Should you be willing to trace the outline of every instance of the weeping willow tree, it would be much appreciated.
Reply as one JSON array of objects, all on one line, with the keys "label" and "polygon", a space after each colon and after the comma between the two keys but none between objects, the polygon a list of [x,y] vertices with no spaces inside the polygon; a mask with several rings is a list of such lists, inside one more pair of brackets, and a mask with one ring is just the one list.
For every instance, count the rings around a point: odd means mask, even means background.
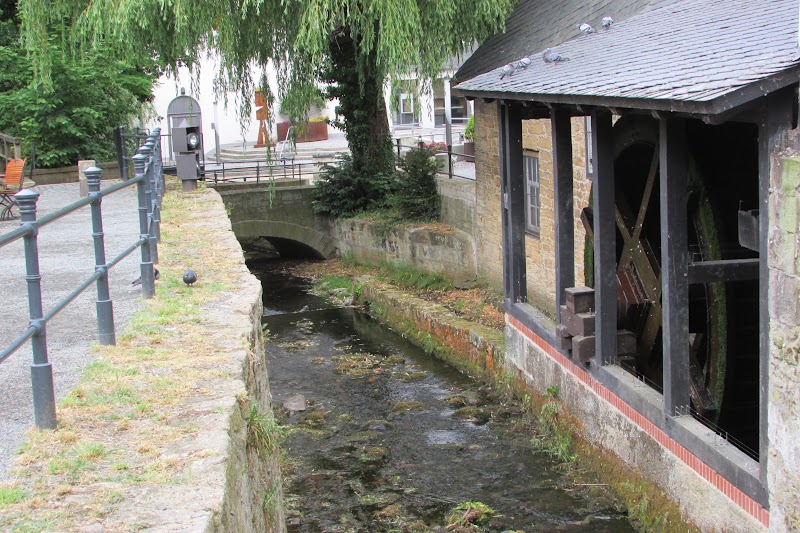
[{"label": "weeping willow tree", "polygon": [[318,86],[328,86],[328,96],[340,98],[339,110],[352,156],[353,168],[368,174],[385,172],[392,164],[392,149],[382,88],[389,76],[414,72],[421,79],[433,79],[448,58],[458,54],[500,29],[514,0],[19,0],[24,43],[33,56],[36,80],[49,84],[52,60],[48,52],[46,27],[55,21],[69,21],[77,34],[66,40],[88,48],[111,48],[135,58],[144,55],[155,59],[170,71],[182,65],[195,67],[203,54],[216,50],[220,59],[214,90],[219,92],[234,91],[240,95],[242,118],[249,116],[253,89],[259,85],[272,102],[273,95],[264,78],[253,80],[253,66],[264,72],[271,63],[278,75],[277,96],[290,102],[294,115],[319,94]]}]

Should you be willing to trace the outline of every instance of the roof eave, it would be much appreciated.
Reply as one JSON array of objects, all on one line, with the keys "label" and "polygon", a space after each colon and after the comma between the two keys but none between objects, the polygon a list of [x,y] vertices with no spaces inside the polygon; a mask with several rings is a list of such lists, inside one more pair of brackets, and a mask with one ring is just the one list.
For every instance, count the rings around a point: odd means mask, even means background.
[{"label": "roof eave", "polygon": [[469,98],[508,100],[527,102],[536,102],[553,105],[570,105],[592,107],[599,107],[681,113],[711,116],[726,112],[797,82],[800,78],[800,63],[709,101],[699,101],[668,99],[657,99],[558,94],[538,94],[528,93],[454,88],[455,91]]}]

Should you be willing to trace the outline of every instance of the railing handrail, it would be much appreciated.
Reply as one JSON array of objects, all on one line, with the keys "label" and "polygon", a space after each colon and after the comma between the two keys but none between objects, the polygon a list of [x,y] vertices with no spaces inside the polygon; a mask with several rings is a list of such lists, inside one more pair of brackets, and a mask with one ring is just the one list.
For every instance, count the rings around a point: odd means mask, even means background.
[{"label": "railing handrail", "polygon": [[[55,397],[53,383],[52,365],[48,359],[45,331],[47,323],[94,283],[97,287],[97,319],[100,343],[106,345],[116,344],[113,309],[109,289],[108,274],[111,269],[138,248],[141,252],[140,266],[143,296],[150,299],[154,294],[154,265],[157,261],[157,243],[160,239],[160,220],[161,202],[164,190],[163,170],[160,141],[160,128],[155,128],[133,158],[136,172],[135,178],[100,189],[101,168],[93,167],[85,170],[89,192],[87,196],[37,219],[36,209],[39,193],[26,188],[13,197],[19,207],[21,226],[0,236],[0,248],[19,239],[24,239],[25,265],[30,321],[28,326],[17,338],[0,351],[0,364],[31,339],[33,358],[31,370],[35,423],[41,429],[52,429],[56,427]],[[95,271],[45,313],[43,308],[38,246],[38,234],[42,228],[86,206],[90,206],[94,249]],[[137,187],[140,237],[110,261],[106,260],[101,206],[103,198],[133,185]]]}]

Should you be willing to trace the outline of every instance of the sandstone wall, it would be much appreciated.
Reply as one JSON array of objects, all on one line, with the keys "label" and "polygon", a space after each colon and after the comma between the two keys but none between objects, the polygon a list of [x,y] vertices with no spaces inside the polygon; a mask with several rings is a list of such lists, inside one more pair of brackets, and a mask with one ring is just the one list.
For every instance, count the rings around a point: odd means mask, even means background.
[{"label": "sandstone wall", "polygon": [[800,418],[800,225],[797,220],[800,209],[800,157],[773,162],[769,201],[770,238],[769,271],[770,332],[768,432],[769,441],[768,478],[770,497],[771,530],[776,531],[800,531],[800,430],[797,423]]},{"label": "sandstone wall", "polygon": [[[476,102],[475,126],[476,162],[476,191],[475,232],[480,276],[499,289],[503,287],[502,270],[502,241],[501,186],[498,131],[499,123],[496,103]],[[555,287],[554,196],[551,127],[549,120],[525,120],[523,124],[523,147],[527,155],[535,155],[539,160],[540,192],[540,236],[528,234],[525,241],[527,265],[528,300],[533,305],[551,316],[555,313]],[[572,145],[573,152],[575,243],[575,273],[576,285],[584,284],[584,250],[585,232],[580,221],[580,211],[588,205],[591,183],[586,174],[586,160],[584,118],[577,117],[572,119],[573,140]]]}]

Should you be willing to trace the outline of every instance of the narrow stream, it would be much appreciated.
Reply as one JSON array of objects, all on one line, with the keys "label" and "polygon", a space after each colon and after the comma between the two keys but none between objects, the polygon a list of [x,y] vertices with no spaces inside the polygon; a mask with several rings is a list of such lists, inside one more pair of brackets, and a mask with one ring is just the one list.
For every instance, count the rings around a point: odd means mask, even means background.
[{"label": "narrow stream", "polygon": [[[461,502],[480,500],[496,512],[483,526],[485,531],[568,531],[625,532],[634,530],[625,517],[613,509],[609,498],[597,487],[575,485],[572,478],[546,456],[533,451],[529,442],[533,431],[530,421],[513,406],[500,404],[489,389],[480,386],[355,309],[336,307],[309,292],[309,282],[283,273],[278,263],[252,267],[264,286],[264,324],[270,334],[266,357],[276,413],[286,430],[284,483],[289,532],[447,531],[452,509]],[[453,527],[449,531],[473,531]]]}]

